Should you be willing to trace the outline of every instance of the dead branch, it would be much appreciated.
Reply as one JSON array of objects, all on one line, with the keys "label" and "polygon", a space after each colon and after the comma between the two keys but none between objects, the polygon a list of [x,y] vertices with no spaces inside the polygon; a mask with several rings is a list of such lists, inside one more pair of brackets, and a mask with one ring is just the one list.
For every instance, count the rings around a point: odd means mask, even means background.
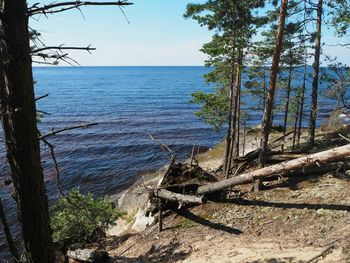
[{"label": "dead branch", "polygon": [[37,113],[40,113],[46,115],[52,115],[50,113],[43,111],[40,110],[36,110]]},{"label": "dead branch", "polygon": [[88,51],[90,54],[91,52],[89,51],[92,51],[96,50],[96,48],[92,48],[91,45],[90,45],[86,47],[67,46],[65,46],[61,45],[59,46],[44,46],[46,47],[36,49],[31,51],[31,54],[39,53],[43,51],[50,50],[56,50],[60,51],[65,50],[81,50]]},{"label": "dead branch", "polygon": [[44,65],[57,65],[58,64],[57,61],[53,62],[49,62],[45,61],[44,62],[42,61],[32,60],[32,63]]},{"label": "dead branch", "polygon": [[52,130],[51,132],[41,136],[40,135],[38,139],[41,140],[46,139],[48,137],[53,136],[66,131],[71,130],[77,129],[90,127],[93,126],[98,125],[98,123],[92,123],[88,124],[84,124],[76,126],[74,126],[57,130]]},{"label": "dead branch", "polygon": [[35,101],[37,101],[49,96],[48,92],[47,94],[45,94],[36,98],[35,97]]},{"label": "dead branch", "polygon": [[20,262],[20,260],[18,252],[13,240],[9,226],[7,221],[3,207],[2,199],[0,197],[0,219],[2,223],[4,231],[10,251],[14,260],[14,262]]},{"label": "dead branch", "polygon": [[41,6],[43,7],[38,7],[38,3],[29,8],[26,15],[31,16],[41,14],[52,14],[61,12],[73,9],[78,9],[82,6],[123,6],[132,5],[134,4],[126,1],[106,2],[81,1],[69,1],[65,2],[53,3],[52,4]]},{"label": "dead branch", "polygon": [[167,149],[165,150],[169,151],[173,156],[175,153],[172,149],[162,142],[161,141],[154,138],[148,130],[147,132],[151,139],[152,140],[156,142],[160,145],[162,149]]},{"label": "dead branch", "polygon": [[171,160],[169,165],[158,185],[159,186],[166,180],[172,168],[175,163],[176,157],[175,153],[173,156],[172,154]]},{"label": "dead branch", "polygon": [[251,183],[258,179],[266,178],[275,175],[280,174],[284,174],[294,170],[315,165],[318,161],[319,164],[341,160],[349,156],[350,156],[350,144],[343,146],[313,154],[303,157],[284,162],[274,165],[270,166],[250,172],[245,173],[238,176],[221,181],[220,182],[212,183],[199,187],[197,191],[198,194],[202,194],[214,192],[236,185]]},{"label": "dead branch", "polygon": [[33,54],[32,55],[32,56],[36,56],[41,58],[44,59],[55,59],[57,60],[66,58],[68,55],[68,53],[59,54],[57,53],[53,54],[41,53],[35,53]]},{"label": "dead branch", "polygon": [[306,262],[306,263],[310,263],[317,259],[321,257],[325,254],[330,250],[334,248],[334,245],[332,245],[328,247],[321,251],[322,252],[318,254],[311,259],[307,261]]},{"label": "dead branch", "polygon": [[192,149],[190,163],[191,168],[193,165],[193,161],[196,161],[196,165],[198,165],[198,161],[197,160],[194,156],[194,153],[196,145],[194,145]]},{"label": "dead branch", "polygon": [[63,189],[62,191],[63,186],[62,186],[60,177],[60,173],[57,160],[55,155],[54,148],[55,146],[50,143],[44,138],[42,140],[44,144],[48,146],[50,150],[51,157],[54,163],[54,166],[56,174],[56,184],[58,192],[59,195],[64,196]]}]

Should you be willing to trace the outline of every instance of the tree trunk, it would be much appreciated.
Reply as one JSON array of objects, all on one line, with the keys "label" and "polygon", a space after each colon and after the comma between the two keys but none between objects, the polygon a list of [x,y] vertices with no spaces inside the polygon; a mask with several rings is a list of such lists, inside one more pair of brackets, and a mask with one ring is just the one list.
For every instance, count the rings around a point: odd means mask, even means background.
[{"label": "tree trunk", "polygon": [[237,129],[239,128],[238,123],[239,115],[238,117],[239,111],[238,109],[239,107],[240,83],[241,73],[242,60],[241,55],[241,50],[239,50],[239,55],[236,70],[235,88],[233,102],[234,107],[232,111],[233,111],[232,127],[230,145],[230,150],[229,154],[228,165],[226,173],[226,178],[229,178],[230,173],[232,166],[232,159],[237,157],[236,149],[235,147],[237,139],[239,139],[237,136]]},{"label": "tree trunk", "polygon": [[234,88],[233,77],[232,77],[230,81],[229,93],[228,112],[228,124],[226,138],[226,146],[224,160],[224,171],[229,171],[230,162],[231,142],[232,123],[233,99]]},{"label": "tree trunk", "polygon": [[13,258],[14,262],[19,262],[20,258],[19,257],[18,252],[12,237],[10,229],[8,225],[5,213],[3,207],[2,199],[0,197],[0,219],[2,223],[3,227],[3,228],[8,245]]},{"label": "tree trunk", "polygon": [[350,144],[325,151],[299,158],[256,170],[242,174],[238,176],[231,178],[218,182],[205,185],[198,187],[197,194],[204,194],[218,191],[232,186],[254,182],[257,179],[266,178],[274,175],[281,174],[286,174],[294,170],[309,167],[318,164],[320,165],[324,163],[338,161],[350,156]]},{"label": "tree trunk", "polygon": [[293,142],[292,147],[293,151],[295,149],[297,133],[298,126],[299,114],[300,102],[298,97],[297,99],[297,107],[295,115],[294,125],[293,130]]},{"label": "tree trunk", "polygon": [[274,101],[275,90],[276,86],[277,77],[279,69],[279,64],[283,41],[283,36],[285,20],[286,15],[287,11],[288,0],[282,0],[282,3],[280,9],[278,31],[276,37],[276,41],[274,54],[272,63],[270,79],[268,94],[267,93],[266,100],[264,110],[263,120],[261,130],[261,150],[259,160],[260,166],[264,166],[264,157],[267,150],[269,134],[271,125],[271,118]]},{"label": "tree trunk", "polygon": [[[290,96],[291,90],[292,72],[293,68],[291,63],[289,66],[288,79],[287,90],[287,94],[285,110],[284,118],[283,135],[285,135],[286,134],[288,118],[289,108]],[[284,148],[284,143],[282,146],[282,152]]]},{"label": "tree trunk", "polygon": [[41,164],[39,143],[37,133],[36,112],[30,52],[28,26],[27,8],[25,0],[0,0],[2,10],[1,21],[1,32],[4,37],[1,41],[0,96],[0,106],[3,123],[4,134],[7,150],[7,157],[10,165],[19,218],[23,235],[24,247],[31,261],[37,263],[53,263],[54,257],[49,219],[47,198],[45,191],[43,172]]},{"label": "tree trunk", "polygon": [[236,88],[237,96],[237,104],[236,108],[237,114],[237,129],[236,133],[234,158],[235,158],[239,157],[240,135],[241,110],[241,86],[242,66],[242,50],[240,50],[240,54],[239,58],[238,69],[237,90]]},{"label": "tree trunk", "polygon": [[321,46],[321,38],[322,16],[322,12],[323,12],[322,8],[323,0],[319,0],[318,2],[317,11],[317,26],[316,31],[315,50],[314,67],[314,71],[312,87],[312,101],[310,114],[309,131],[309,143],[310,147],[313,147],[315,138],[315,132],[317,112],[318,89],[319,77],[320,58]]},{"label": "tree trunk", "polygon": [[304,115],[304,107],[305,93],[306,87],[307,69],[307,61],[305,61],[304,69],[303,84],[301,97],[299,113],[299,122],[298,127],[297,144],[298,148],[300,144],[301,130],[302,126],[302,122]]}]

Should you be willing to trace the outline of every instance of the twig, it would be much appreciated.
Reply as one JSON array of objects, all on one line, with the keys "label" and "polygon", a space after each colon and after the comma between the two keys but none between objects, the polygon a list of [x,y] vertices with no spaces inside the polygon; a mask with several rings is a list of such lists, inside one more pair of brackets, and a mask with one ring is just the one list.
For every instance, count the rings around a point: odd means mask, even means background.
[{"label": "twig", "polygon": [[119,6],[120,11],[121,11],[124,16],[124,18],[125,18],[127,23],[130,24],[130,20],[129,22],[127,15],[126,17],[126,14],[122,8],[123,8],[123,6]]},{"label": "twig", "polygon": [[92,123],[88,124],[85,124],[71,127],[65,128],[58,130],[53,130],[49,133],[41,136],[37,139],[41,140],[46,139],[48,137],[56,135],[65,131],[76,129],[82,128],[86,128],[92,126],[98,125],[98,123]]},{"label": "twig", "polygon": [[[54,163],[54,166],[56,174],[56,182],[57,190],[59,195],[64,196],[64,194],[62,188],[63,187],[61,183],[60,177],[60,173],[58,163],[55,155],[54,148],[55,146],[50,143],[44,138],[42,138],[43,143],[49,147],[50,151],[51,157]],[[41,134],[39,130],[38,131],[39,138],[41,135]]]},{"label": "twig", "polygon": [[49,96],[49,93],[45,94],[36,98],[35,97],[35,101],[37,101]]},{"label": "twig", "polygon": [[52,115],[49,113],[44,111],[38,110],[36,110],[38,114],[39,113],[46,115]]},{"label": "twig", "polygon": [[334,240],[323,245],[321,246],[323,247],[331,245],[334,245],[334,243],[338,242],[343,239],[345,238],[343,237],[339,238],[338,238]]},{"label": "twig", "polygon": [[159,145],[160,143],[161,148],[164,149],[164,148],[169,151],[173,156],[175,153],[174,151],[170,149],[171,148],[167,146],[167,145],[160,141],[154,138],[148,130],[147,132],[151,139],[152,140],[158,143]]},{"label": "twig", "polygon": [[305,262],[307,263],[310,263],[317,259],[321,257],[330,250],[334,248],[334,245],[332,245],[326,248],[321,252],[309,260]]},{"label": "twig", "polygon": [[64,195],[62,188],[63,187],[61,183],[60,177],[60,173],[57,160],[55,156],[54,148],[55,146],[49,143],[46,139],[42,139],[42,140],[46,146],[47,145],[50,149],[51,157],[54,163],[54,165],[56,173],[56,184],[58,192],[61,196],[65,196]]}]

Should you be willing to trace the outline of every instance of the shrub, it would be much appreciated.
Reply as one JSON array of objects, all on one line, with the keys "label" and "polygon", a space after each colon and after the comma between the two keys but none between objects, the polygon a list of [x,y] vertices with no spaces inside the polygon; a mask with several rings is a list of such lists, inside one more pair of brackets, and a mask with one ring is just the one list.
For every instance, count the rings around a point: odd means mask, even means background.
[{"label": "shrub", "polygon": [[68,196],[60,198],[57,205],[51,212],[51,224],[53,231],[53,236],[54,242],[58,244],[62,248],[77,243],[87,243],[93,241],[93,236],[96,231],[105,231],[109,225],[114,225],[117,218],[124,214],[120,211],[112,208],[112,205],[106,197],[97,198],[95,199],[91,193],[84,195],[77,190],[72,190]]}]

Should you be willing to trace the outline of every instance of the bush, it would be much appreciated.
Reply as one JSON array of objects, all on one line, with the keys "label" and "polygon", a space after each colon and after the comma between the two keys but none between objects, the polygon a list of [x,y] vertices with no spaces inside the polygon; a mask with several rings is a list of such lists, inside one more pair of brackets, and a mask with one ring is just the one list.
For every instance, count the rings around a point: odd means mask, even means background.
[{"label": "bush", "polygon": [[98,198],[94,199],[93,195],[89,193],[86,195],[81,194],[78,190],[72,190],[68,196],[60,198],[57,205],[51,212],[51,224],[53,231],[53,236],[54,242],[58,244],[62,248],[77,243],[86,243],[91,242],[96,231],[105,231],[109,225],[114,225],[117,218],[124,214],[117,210],[113,209],[111,204],[106,197]]}]

